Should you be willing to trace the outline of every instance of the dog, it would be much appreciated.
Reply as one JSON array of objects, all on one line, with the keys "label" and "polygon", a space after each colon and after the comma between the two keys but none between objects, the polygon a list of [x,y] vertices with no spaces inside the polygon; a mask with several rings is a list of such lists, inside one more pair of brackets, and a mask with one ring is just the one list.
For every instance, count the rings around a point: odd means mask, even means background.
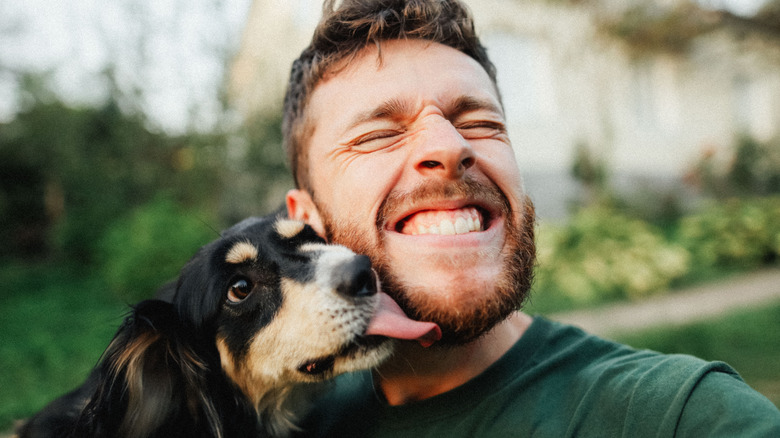
[{"label": "dog", "polygon": [[295,419],[304,412],[317,384],[341,373],[377,366],[393,352],[394,338],[416,339],[426,346],[441,337],[437,325],[409,320],[389,297],[381,292],[368,258],[339,245],[326,244],[311,227],[300,222],[275,216],[248,219],[222,233],[220,238],[202,247],[181,271],[179,279],[157,298],[135,304],[100,360],[83,385],[49,404],[19,429],[20,438],[61,437],[240,437],[285,436],[296,430]]}]

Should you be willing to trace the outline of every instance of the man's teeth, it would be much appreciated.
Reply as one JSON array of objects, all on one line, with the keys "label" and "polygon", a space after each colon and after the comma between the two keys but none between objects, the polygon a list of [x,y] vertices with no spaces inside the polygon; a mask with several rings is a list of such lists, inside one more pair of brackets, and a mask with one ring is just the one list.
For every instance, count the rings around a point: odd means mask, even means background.
[{"label": "man's teeth", "polygon": [[418,225],[416,230],[413,230],[412,235],[426,234],[447,235],[464,234],[473,231],[481,231],[481,224],[479,219],[475,220],[471,218],[466,219],[462,218],[457,218],[454,222],[444,219],[437,225],[432,225],[428,227],[422,225]]},{"label": "man's teeth", "polygon": [[442,218],[437,222],[431,224],[430,221],[419,221],[422,222],[427,222],[427,224],[419,223],[415,226],[405,227],[404,231],[412,235],[419,235],[423,234],[436,235],[450,235],[463,234],[474,231],[482,231],[482,226],[481,221],[476,211],[472,211],[466,218],[461,215],[455,218],[448,217]]}]

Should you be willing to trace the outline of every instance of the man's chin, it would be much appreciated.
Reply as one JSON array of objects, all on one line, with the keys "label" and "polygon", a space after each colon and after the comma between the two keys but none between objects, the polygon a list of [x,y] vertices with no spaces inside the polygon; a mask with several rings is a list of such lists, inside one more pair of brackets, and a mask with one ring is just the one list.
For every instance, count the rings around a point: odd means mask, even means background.
[{"label": "man's chin", "polygon": [[533,205],[528,201],[519,227],[508,229],[503,250],[495,251],[496,246],[484,248],[481,252],[456,252],[440,259],[433,256],[436,252],[423,251],[415,257],[389,257],[391,242],[383,256],[374,258],[375,266],[380,274],[385,291],[396,299],[407,314],[414,319],[435,322],[441,327],[443,336],[438,345],[462,345],[473,341],[483,335],[514,312],[520,309],[528,295],[532,281],[535,250],[533,235]]},{"label": "man's chin", "polygon": [[496,288],[495,278],[482,280],[456,278],[442,279],[435,275],[423,280],[415,279],[402,279],[380,272],[383,282],[383,289],[392,296],[412,319],[437,323],[442,331],[442,339],[435,344],[439,346],[451,346],[462,345],[473,341],[489,331],[494,326],[506,318],[521,305],[522,297],[517,295],[517,291]]}]

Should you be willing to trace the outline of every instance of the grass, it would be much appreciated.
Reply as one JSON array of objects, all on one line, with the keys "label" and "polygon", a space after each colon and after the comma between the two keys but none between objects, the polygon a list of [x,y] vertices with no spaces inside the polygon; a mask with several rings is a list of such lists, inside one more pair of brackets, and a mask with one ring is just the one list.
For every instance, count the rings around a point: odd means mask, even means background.
[{"label": "grass", "polygon": [[0,283],[3,287],[0,303],[0,381],[0,430],[10,429],[13,420],[27,417],[44,406],[47,402],[77,386],[93,367],[121,321],[128,307],[109,293],[100,281],[86,277],[68,269],[49,266],[34,267],[13,265],[0,267]]},{"label": "grass", "polygon": [[618,341],[637,347],[667,353],[681,353],[690,354],[708,360],[716,360],[726,362],[738,371],[747,383],[770,399],[776,406],[780,407],[780,302],[763,308],[737,312],[718,319],[676,327],[664,327],[633,333],[614,336]]}]

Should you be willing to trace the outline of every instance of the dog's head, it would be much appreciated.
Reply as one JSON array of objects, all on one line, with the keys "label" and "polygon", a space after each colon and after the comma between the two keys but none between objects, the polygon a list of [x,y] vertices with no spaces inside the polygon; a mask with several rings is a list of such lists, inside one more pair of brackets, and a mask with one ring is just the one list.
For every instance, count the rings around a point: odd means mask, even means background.
[{"label": "dog's head", "polygon": [[317,382],[344,372],[376,366],[393,352],[391,338],[436,340],[440,332],[435,324],[410,321],[387,295],[380,292],[368,258],[338,245],[327,245],[312,229],[300,222],[270,217],[249,219],[224,232],[219,239],[201,248],[183,268],[171,298],[168,286],[165,290],[166,300],[151,300],[139,303],[125,320],[89,380],[64,401],[72,412],[54,406],[31,421],[26,430],[51,429],[46,425],[51,421],[74,430],[75,436],[119,436],[126,437],[177,436],[254,436],[259,419],[263,429],[279,436],[292,427],[293,412],[289,410],[302,383]]},{"label": "dog's head", "polygon": [[369,326],[383,302],[369,259],[338,245],[329,245],[308,226],[299,221],[253,217],[224,232],[222,238],[202,248],[182,270],[174,300],[181,319],[197,329],[213,329],[223,370],[256,404],[273,385],[318,381],[341,373],[375,366],[393,351],[387,337],[370,335]]}]

